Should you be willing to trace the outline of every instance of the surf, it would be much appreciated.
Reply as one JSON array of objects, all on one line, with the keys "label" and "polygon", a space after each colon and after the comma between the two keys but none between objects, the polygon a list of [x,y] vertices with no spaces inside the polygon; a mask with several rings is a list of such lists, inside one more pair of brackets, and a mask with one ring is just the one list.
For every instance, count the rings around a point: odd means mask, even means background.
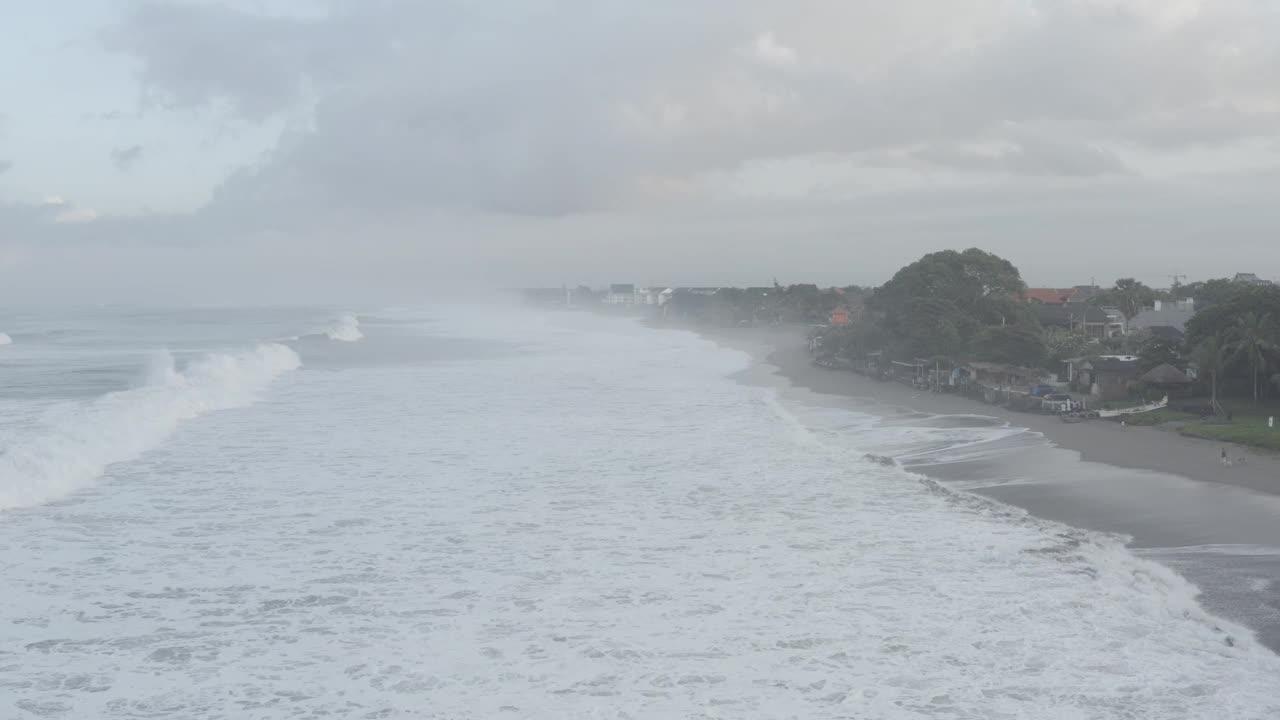
[{"label": "surf", "polygon": [[258,400],[276,378],[301,366],[299,354],[284,345],[270,343],[240,352],[207,354],[180,366],[167,351],[154,356],[139,386],[106,394],[86,403],[64,403],[51,408],[33,431],[15,440],[0,456],[0,511],[37,505],[66,497],[92,484],[113,464],[132,460],[163,443],[181,423],[211,412],[246,406]]}]

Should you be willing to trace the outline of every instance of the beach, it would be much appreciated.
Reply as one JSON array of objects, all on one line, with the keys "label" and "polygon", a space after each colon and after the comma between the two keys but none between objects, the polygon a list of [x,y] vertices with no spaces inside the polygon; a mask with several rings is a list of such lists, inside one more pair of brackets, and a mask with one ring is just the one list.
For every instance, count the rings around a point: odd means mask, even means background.
[{"label": "beach", "polygon": [[1261,451],[1229,445],[1230,466],[1220,460],[1224,445],[1157,428],[1124,426],[1107,420],[1068,424],[1052,416],[1015,412],[960,396],[922,392],[894,382],[879,382],[855,373],[816,366],[804,345],[804,328],[784,327],[698,330],[718,344],[749,352],[756,362],[738,378],[746,383],[776,386],[789,397],[815,405],[845,407],[881,417],[884,424],[934,426],[976,416],[1023,432],[963,449],[894,458],[903,467],[964,490],[1023,509],[1035,516],[1080,528],[1125,536],[1134,551],[1176,569],[1200,588],[1204,605],[1211,611],[1249,626],[1271,649],[1280,651],[1280,458]]}]

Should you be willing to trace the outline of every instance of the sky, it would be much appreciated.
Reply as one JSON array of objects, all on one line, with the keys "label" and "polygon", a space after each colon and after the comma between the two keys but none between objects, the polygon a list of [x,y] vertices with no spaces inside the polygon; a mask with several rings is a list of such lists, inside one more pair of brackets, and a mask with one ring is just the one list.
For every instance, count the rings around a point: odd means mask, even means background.
[{"label": "sky", "polygon": [[873,0],[63,0],[3,0],[6,30],[0,77],[0,302],[241,302],[336,301],[498,287],[631,282],[646,285],[877,284],[925,252],[980,247],[1011,259],[1031,285],[1066,286],[1133,276],[1153,284],[1249,272],[1280,279],[1280,49],[1280,3],[1268,0]]}]

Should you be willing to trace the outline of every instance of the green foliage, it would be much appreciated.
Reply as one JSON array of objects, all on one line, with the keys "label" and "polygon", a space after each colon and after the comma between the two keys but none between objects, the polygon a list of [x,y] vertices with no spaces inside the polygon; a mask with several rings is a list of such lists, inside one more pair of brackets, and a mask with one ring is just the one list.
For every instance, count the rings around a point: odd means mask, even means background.
[{"label": "green foliage", "polygon": [[1186,361],[1183,342],[1179,340],[1173,340],[1160,337],[1149,337],[1140,346],[1137,353],[1142,359],[1142,371],[1144,372],[1166,363],[1180,368],[1184,366]]},{"label": "green foliage", "polygon": [[1280,429],[1267,427],[1265,420],[1254,420],[1250,422],[1240,421],[1222,424],[1212,423],[1191,423],[1178,428],[1181,434],[1224,442],[1228,442],[1274,450],[1280,450]]},{"label": "green foliage", "polygon": [[1253,386],[1253,399],[1256,405],[1259,399],[1259,373],[1266,368],[1277,347],[1277,339],[1280,335],[1272,315],[1265,313],[1247,312],[1238,318],[1228,331],[1230,342],[1228,346],[1233,358],[1243,358],[1248,362]]},{"label": "green foliage", "polygon": [[1202,308],[1197,298],[1197,313],[1186,323],[1186,339],[1188,346],[1195,347],[1206,339],[1233,325],[1240,316],[1250,312],[1260,315],[1269,315],[1274,318],[1280,318],[1280,287],[1272,286],[1255,286],[1230,283],[1229,290],[1210,304]]},{"label": "green foliage", "polygon": [[1122,278],[1117,280],[1113,288],[1103,291],[1093,297],[1091,301],[1094,305],[1118,307],[1127,319],[1135,316],[1144,308],[1152,306],[1157,296],[1156,292],[1151,288],[1133,278]]},{"label": "green foliage", "polygon": [[1016,268],[1005,259],[977,249],[960,252],[951,250],[932,253],[898,271],[890,281],[873,292],[867,304],[879,313],[881,327],[891,340],[891,350],[896,357],[937,357],[958,358],[971,348],[974,340],[985,326],[1005,323],[1035,326],[1030,310],[1017,299],[1025,286]]},{"label": "green foliage", "polygon": [[[1179,288],[1182,296],[1194,299],[1197,310],[1202,310],[1230,299],[1240,290],[1241,286],[1226,278],[1217,278],[1184,285]],[[1170,298],[1176,300],[1182,298]]]},{"label": "green foliage", "polygon": [[1042,337],[1045,347],[1047,359],[1056,362],[1060,362],[1070,358],[1083,356],[1096,346],[1088,337],[1079,332],[1073,332],[1063,328],[1045,328]]},{"label": "green foliage", "polygon": [[972,350],[973,356],[980,360],[1034,368],[1040,367],[1046,360],[1047,352],[1042,333],[1035,327],[1005,325],[984,328],[977,336]]}]

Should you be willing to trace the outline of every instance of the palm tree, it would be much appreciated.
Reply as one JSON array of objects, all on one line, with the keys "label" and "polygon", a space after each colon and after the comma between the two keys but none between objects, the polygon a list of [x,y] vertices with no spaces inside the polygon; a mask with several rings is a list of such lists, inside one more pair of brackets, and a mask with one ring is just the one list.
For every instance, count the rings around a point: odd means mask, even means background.
[{"label": "palm tree", "polygon": [[1218,335],[1211,335],[1204,340],[1192,351],[1193,358],[1201,370],[1209,374],[1211,381],[1211,405],[1216,413],[1220,411],[1216,390],[1218,377],[1226,361],[1227,347]]},{"label": "palm tree", "polygon": [[1275,326],[1270,315],[1265,313],[1260,315],[1250,311],[1239,317],[1233,327],[1234,342],[1230,346],[1234,358],[1243,356],[1248,358],[1253,378],[1253,396],[1255,405],[1259,402],[1258,385],[1258,373],[1266,366],[1267,354],[1276,348]]}]

